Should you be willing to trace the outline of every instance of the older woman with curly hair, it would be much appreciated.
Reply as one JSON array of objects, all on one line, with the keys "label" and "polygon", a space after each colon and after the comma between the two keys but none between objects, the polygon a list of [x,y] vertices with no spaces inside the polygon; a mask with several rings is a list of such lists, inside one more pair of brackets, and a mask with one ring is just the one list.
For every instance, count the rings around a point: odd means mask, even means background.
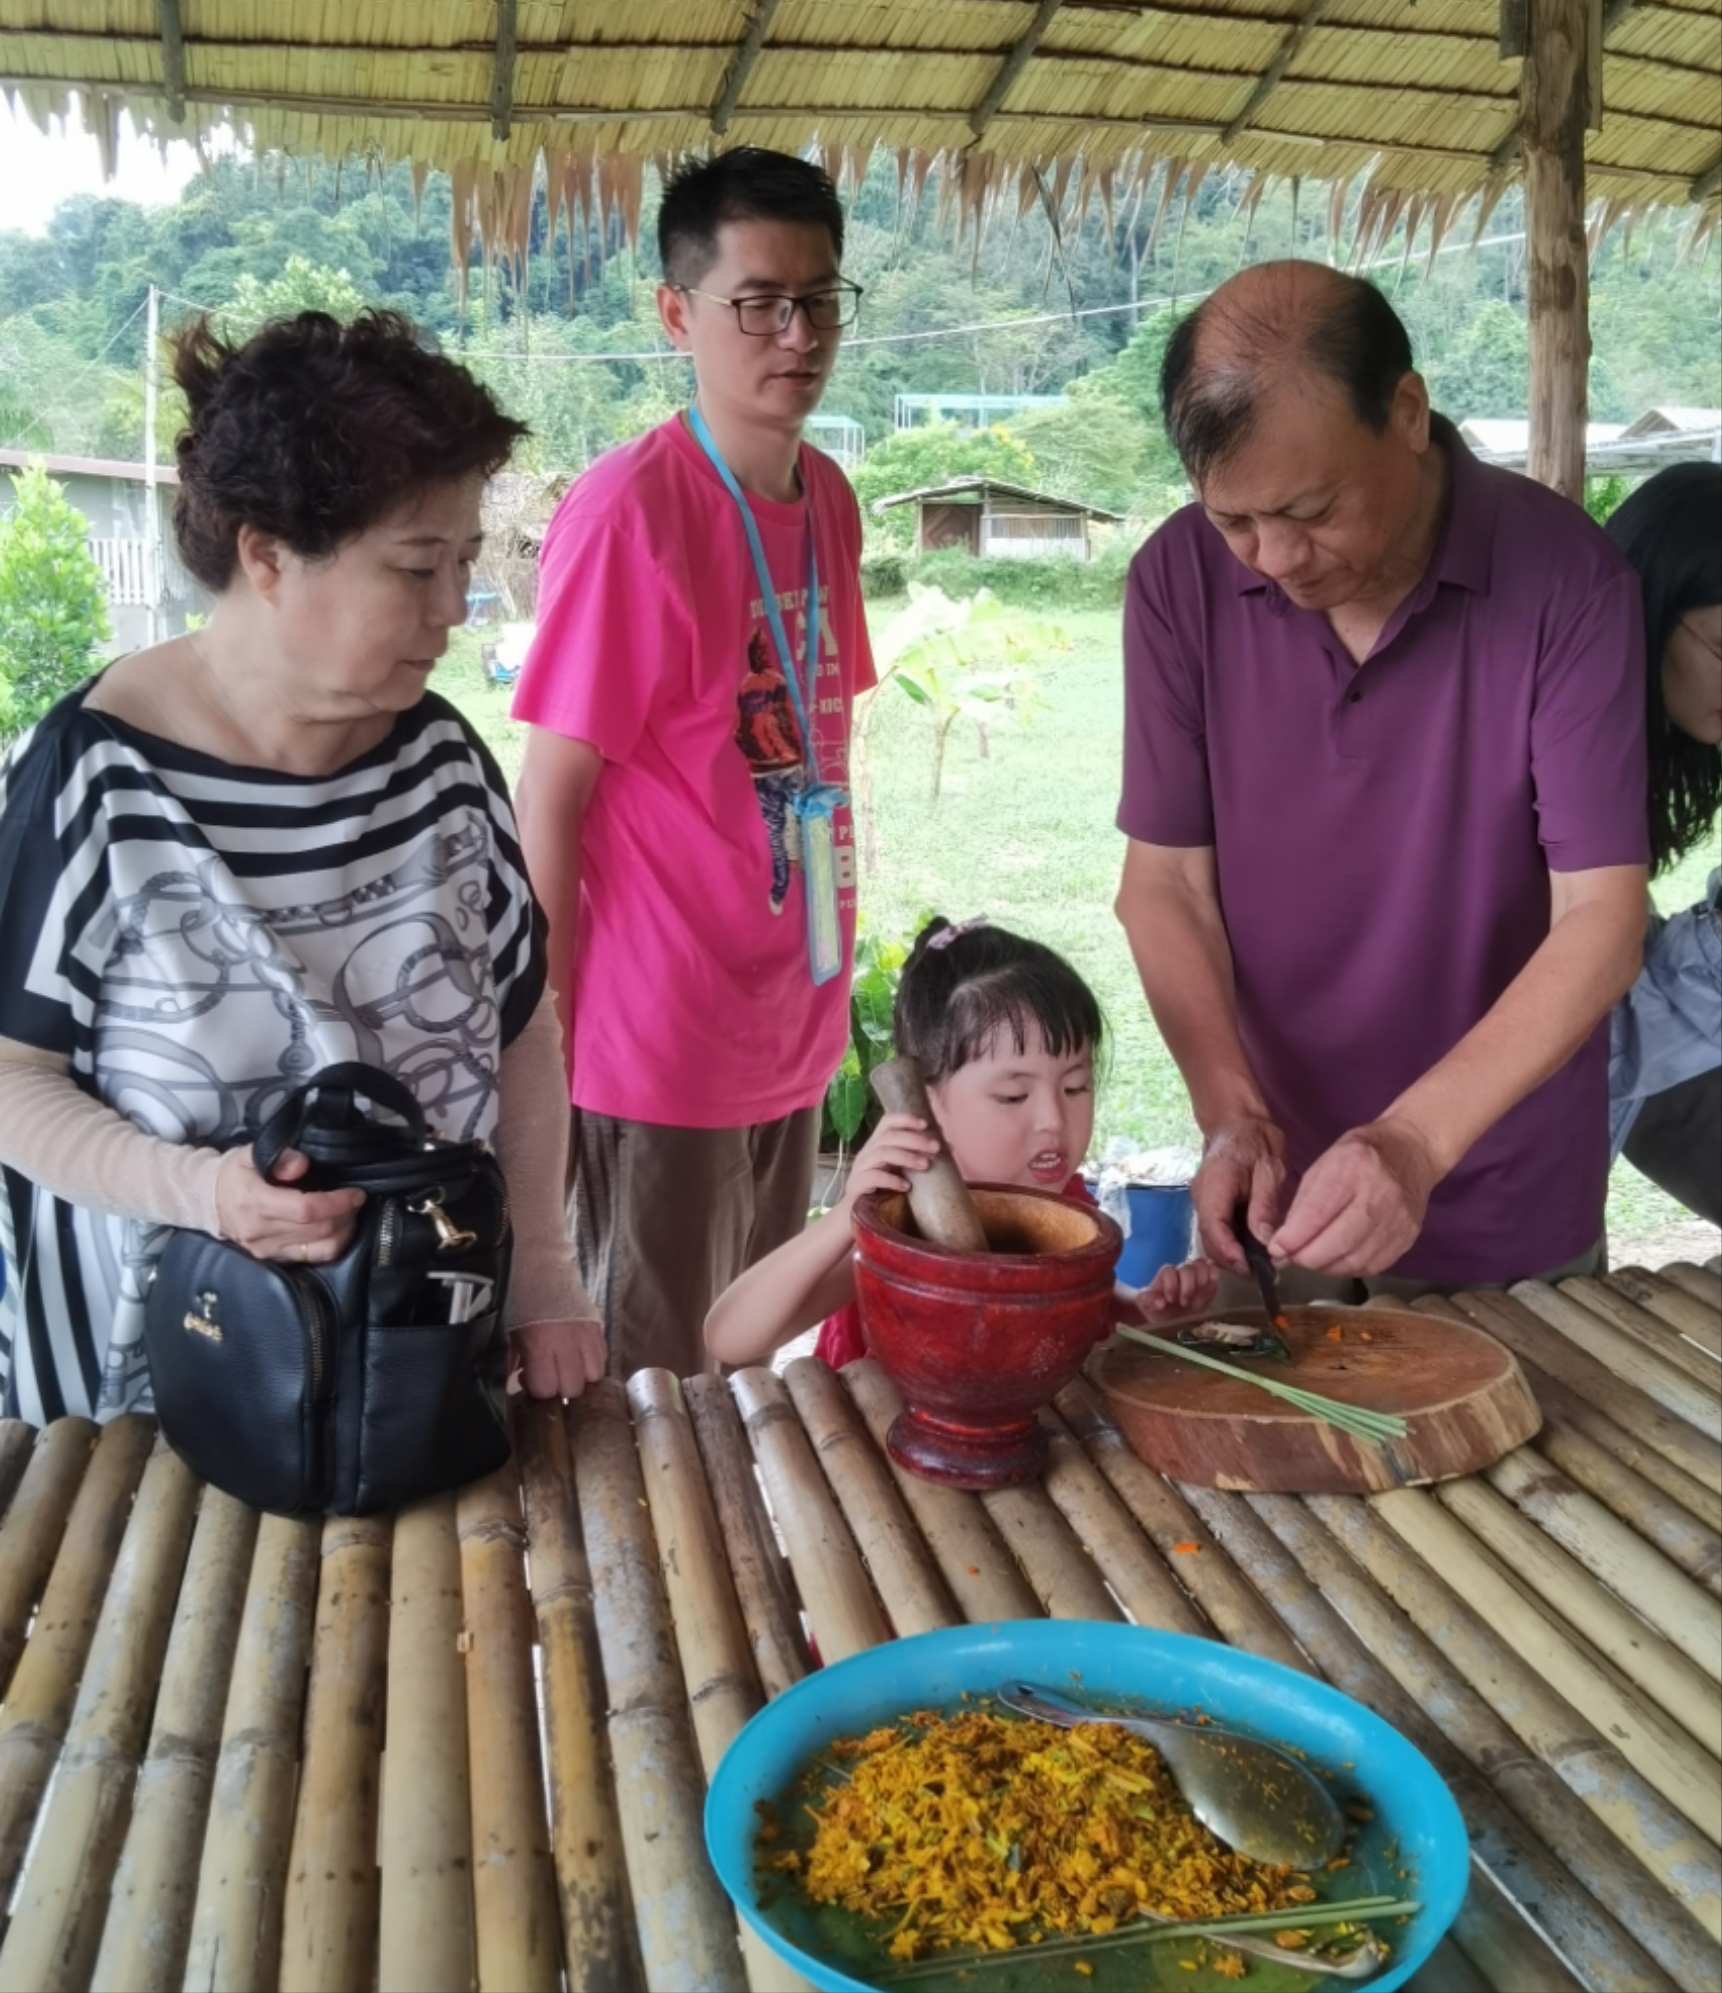
[{"label": "older woman with curly hair", "polygon": [[290,1154],[267,1182],[254,1165],[250,1139],[285,1095],[329,1063],[359,1059],[409,1085],[438,1134],[491,1140],[510,1183],[516,1245],[507,1320],[527,1389],[570,1396],[602,1371],[602,1337],[570,1263],[561,1210],[567,1116],[534,1111],[563,1097],[559,1033],[545,983],[543,936],[504,783],[484,744],[428,682],[466,608],[484,485],[524,432],[459,365],[425,348],[404,318],[378,311],[344,326],[318,312],[272,323],[237,347],[198,324],[178,341],[176,371],[188,405],[174,525],[184,563],[216,598],[205,627],[120,659],[63,699],[16,743],[0,775],[0,1243],[12,1272],[0,1309],[5,1409],[31,1421],[150,1408],[143,1306],[168,1227],[196,1227],[272,1260],[328,1262],[346,1245],[361,1192],[294,1188],[306,1161]]}]

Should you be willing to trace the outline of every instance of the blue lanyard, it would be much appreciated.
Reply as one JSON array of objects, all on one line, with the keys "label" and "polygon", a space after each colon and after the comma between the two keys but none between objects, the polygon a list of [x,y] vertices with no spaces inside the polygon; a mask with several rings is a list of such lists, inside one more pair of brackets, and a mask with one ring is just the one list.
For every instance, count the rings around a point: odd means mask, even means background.
[{"label": "blue lanyard", "polygon": [[778,605],[775,588],[756,520],[745,494],[720,453],[696,403],[688,408],[689,427],[739,509],[776,651],[796,711],[807,758],[808,780],[796,803],[797,815],[806,814],[810,805],[822,807],[827,813],[848,798],[840,788],[820,782],[811,714],[816,705],[821,611],[816,549],[810,497],[805,497],[808,541],[808,584],[804,657],[805,693]]}]

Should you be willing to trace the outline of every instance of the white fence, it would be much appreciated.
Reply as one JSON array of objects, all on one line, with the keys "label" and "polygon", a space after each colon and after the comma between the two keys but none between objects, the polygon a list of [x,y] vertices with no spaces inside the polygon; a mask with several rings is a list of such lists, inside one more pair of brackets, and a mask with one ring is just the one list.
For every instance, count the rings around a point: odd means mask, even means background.
[{"label": "white fence", "polygon": [[1038,512],[1034,513],[984,513],[980,523],[980,552],[983,557],[1025,559],[1052,557],[1087,559],[1088,551],[1083,517]]},{"label": "white fence", "polygon": [[152,548],[142,539],[93,537],[88,542],[91,555],[102,572],[110,604],[115,607],[148,606],[157,599],[159,591],[152,587]]}]

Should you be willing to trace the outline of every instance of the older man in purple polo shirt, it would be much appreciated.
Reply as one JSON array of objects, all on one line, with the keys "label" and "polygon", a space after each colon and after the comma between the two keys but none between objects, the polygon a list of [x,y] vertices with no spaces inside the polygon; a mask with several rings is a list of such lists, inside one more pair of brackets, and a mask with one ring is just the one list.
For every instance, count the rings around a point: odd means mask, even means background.
[{"label": "older man in purple polo shirt", "polygon": [[1646,874],[1641,620],[1632,572],[1580,509],[1534,482],[1478,463],[1430,406],[1401,323],[1374,287],[1318,265],[1284,262],[1241,272],[1174,333],[1161,381],[1168,428],[1201,501],[1170,518],[1135,559],[1125,608],[1126,750],[1120,825],[1130,839],[1118,905],[1152,1010],[1187,1082],[1206,1147],[1194,1194],[1205,1250],[1241,1273],[1229,1216],[1241,1196],[1274,1257],[1344,1285],[1495,1283],[1593,1265],[1600,1250],[1607,1169],[1606,1017],[1638,969]]}]

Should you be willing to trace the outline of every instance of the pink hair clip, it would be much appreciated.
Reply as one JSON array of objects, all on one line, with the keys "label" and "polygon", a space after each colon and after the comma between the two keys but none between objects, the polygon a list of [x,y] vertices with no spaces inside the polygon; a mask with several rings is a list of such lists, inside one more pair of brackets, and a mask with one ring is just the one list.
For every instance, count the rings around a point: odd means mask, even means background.
[{"label": "pink hair clip", "polygon": [[929,949],[942,950],[949,947],[960,937],[985,926],[989,917],[983,914],[961,923],[949,926],[934,934],[927,943]]}]

